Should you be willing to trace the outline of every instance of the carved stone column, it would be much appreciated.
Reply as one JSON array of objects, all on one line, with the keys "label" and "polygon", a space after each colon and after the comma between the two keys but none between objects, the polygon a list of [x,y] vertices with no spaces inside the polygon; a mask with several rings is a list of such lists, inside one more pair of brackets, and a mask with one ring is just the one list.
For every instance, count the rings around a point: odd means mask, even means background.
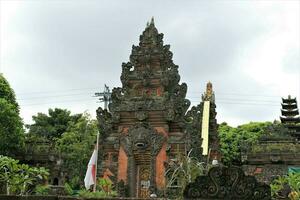
[{"label": "carved stone column", "polygon": [[150,183],[151,193],[156,192],[156,156],[152,156],[151,159],[150,167],[151,173]]},{"label": "carved stone column", "polygon": [[131,197],[135,197],[136,195],[136,167],[135,160],[133,155],[132,155],[128,157],[128,166],[127,173],[129,189],[129,196]]}]

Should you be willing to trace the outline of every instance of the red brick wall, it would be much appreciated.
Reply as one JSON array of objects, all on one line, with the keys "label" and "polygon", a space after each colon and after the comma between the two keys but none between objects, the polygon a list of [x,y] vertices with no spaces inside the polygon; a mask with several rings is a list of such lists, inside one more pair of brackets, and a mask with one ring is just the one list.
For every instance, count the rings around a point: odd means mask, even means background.
[{"label": "red brick wall", "polygon": [[[165,142],[162,147],[156,158],[156,178],[155,176],[156,184],[158,189],[162,189],[164,188],[166,183],[165,176],[165,169],[164,162],[168,161],[167,160],[166,148],[167,144]],[[168,133],[165,129],[164,127],[155,127],[156,131],[160,134],[167,138],[168,137]]]},{"label": "red brick wall", "polygon": [[128,162],[128,158],[122,146],[121,146],[119,151],[118,164],[118,181],[123,180],[126,184],[127,182],[127,172]]},{"label": "red brick wall", "polygon": [[167,161],[166,146],[166,142],[162,147],[162,148],[158,154],[156,158],[156,184],[158,189],[163,189],[165,186],[165,171],[164,162]]}]

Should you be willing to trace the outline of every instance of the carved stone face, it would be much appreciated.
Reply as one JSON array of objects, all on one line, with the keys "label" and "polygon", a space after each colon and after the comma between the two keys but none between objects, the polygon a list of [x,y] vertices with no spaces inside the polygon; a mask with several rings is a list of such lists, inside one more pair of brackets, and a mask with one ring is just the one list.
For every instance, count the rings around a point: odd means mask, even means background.
[{"label": "carved stone face", "polygon": [[133,149],[136,150],[144,150],[148,148],[149,146],[149,142],[151,138],[151,129],[147,129],[144,127],[138,127],[131,130],[130,129],[130,133],[129,133],[132,138],[133,145]]},{"label": "carved stone face", "polygon": [[165,139],[162,135],[157,133],[149,124],[142,123],[138,123],[129,129],[128,134],[129,135],[124,135],[121,139],[121,143],[125,150],[128,155],[132,155],[134,152],[139,151],[150,151],[152,155],[156,155],[159,151],[160,150]]}]

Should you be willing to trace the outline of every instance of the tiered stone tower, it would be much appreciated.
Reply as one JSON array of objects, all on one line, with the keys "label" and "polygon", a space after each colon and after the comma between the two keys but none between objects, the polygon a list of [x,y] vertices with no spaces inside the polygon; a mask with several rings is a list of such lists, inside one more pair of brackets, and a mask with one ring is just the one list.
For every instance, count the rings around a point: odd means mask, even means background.
[{"label": "tiered stone tower", "polygon": [[281,102],[282,107],[281,112],[282,116],[280,116],[280,119],[283,124],[289,129],[291,135],[295,137],[299,140],[300,140],[300,119],[298,107],[296,98],[291,98],[290,94],[288,97],[289,98],[282,98],[282,104]]},{"label": "tiered stone tower", "polygon": [[[97,115],[101,137],[99,154],[102,152],[99,165],[101,173],[111,172],[111,180],[118,184],[121,195],[135,197],[148,197],[153,193],[159,194],[164,189],[166,184],[165,175],[165,169],[169,159],[175,157],[178,153],[185,154],[190,149],[189,145],[186,141],[185,120],[185,114],[190,104],[189,100],[185,99],[187,90],[187,86],[185,83],[179,84],[180,78],[178,71],[178,66],[173,63],[172,58],[172,53],[169,45],[163,45],[163,34],[159,33],[156,28],[152,19],[140,37],[140,41],[138,46],[132,46],[132,51],[130,57],[130,62],[122,63],[122,72],[121,76],[122,88],[114,88],[112,91],[112,103],[109,104],[109,112],[100,108],[97,111]],[[198,137],[198,141],[201,149],[201,139]]]}]

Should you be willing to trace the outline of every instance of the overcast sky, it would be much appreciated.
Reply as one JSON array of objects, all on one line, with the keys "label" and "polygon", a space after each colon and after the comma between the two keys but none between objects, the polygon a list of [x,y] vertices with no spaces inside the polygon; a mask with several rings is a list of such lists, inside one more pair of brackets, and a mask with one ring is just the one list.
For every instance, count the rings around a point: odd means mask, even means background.
[{"label": "overcast sky", "polygon": [[199,103],[207,81],[213,82],[217,102],[218,122],[225,121],[234,126],[252,121],[272,121],[279,118],[281,97],[289,95],[300,97],[300,1],[286,0],[249,1],[245,0],[185,1],[166,0],[162,1],[119,0],[96,1],[88,0],[0,0],[0,71],[7,78],[15,92],[21,108],[21,115],[26,123],[32,123],[31,117],[38,112],[47,112],[48,108],[66,108],[77,114],[86,110],[94,116],[98,106],[104,106],[92,95],[96,92],[102,92],[104,84],[114,87],[120,86],[121,62],[128,62],[132,44],[138,45],[139,36],[153,15],[158,31],[164,33],[164,42],[171,45],[174,63],[178,65],[181,81],[188,84],[187,98],[194,104]]}]

